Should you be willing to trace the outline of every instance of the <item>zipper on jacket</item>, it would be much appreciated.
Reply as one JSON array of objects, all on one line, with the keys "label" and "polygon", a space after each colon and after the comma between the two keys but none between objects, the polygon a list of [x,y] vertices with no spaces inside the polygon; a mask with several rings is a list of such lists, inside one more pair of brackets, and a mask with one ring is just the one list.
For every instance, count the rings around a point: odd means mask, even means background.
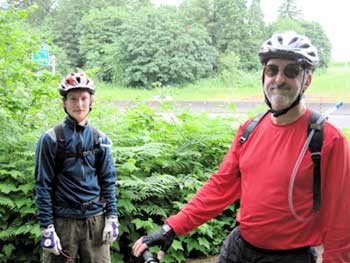
[{"label": "zipper on jacket", "polygon": [[[81,159],[80,164],[81,164],[83,179],[85,180],[86,175],[85,177],[84,161],[85,156],[82,156]],[[84,148],[84,139],[82,135],[83,129],[80,133],[79,131],[79,135],[81,139],[82,151]]]}]

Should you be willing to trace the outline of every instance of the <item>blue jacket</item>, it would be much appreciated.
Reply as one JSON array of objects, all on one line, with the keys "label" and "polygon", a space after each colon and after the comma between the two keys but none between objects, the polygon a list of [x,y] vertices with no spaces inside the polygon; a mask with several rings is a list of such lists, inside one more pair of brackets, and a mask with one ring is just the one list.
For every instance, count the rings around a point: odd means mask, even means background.
[{"label": "blue jacket", "polygon": [[[110,148],[110,142],[104,134],[99,131],[99,140],[102,152],[99,172],[94,168],[95,162],[95,156],[93,153],[80,157],[66,157],[61,164],[57,164],[56,154],[58,148],[58,144],[55,132],[53,128],[44,133],[37,144],[36,152],[35,173],[35,180],[36,202],[37,214],[40,227],[44,228],[53,223],[55,217],[83,218],[99,214],[106,213],[106,215],[116,215],[116,174]],[[65,117],[64,126],[65,152],[77,153],[79,148],[85,151],[92,151],[94,147],[93,131],[90,125],[82,126],[69,117]]]}]

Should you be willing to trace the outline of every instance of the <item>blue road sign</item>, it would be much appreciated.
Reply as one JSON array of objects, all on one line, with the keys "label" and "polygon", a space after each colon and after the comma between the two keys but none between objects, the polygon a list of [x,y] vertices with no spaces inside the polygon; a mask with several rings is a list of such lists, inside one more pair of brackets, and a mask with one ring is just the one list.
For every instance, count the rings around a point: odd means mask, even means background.
[{"label": "blue road sign", "polygon": [[49,46],[45,44],[39,49],[39,51],[37,53],[33,55],[33,58],[36,63],[42,65],[49,66]]}]

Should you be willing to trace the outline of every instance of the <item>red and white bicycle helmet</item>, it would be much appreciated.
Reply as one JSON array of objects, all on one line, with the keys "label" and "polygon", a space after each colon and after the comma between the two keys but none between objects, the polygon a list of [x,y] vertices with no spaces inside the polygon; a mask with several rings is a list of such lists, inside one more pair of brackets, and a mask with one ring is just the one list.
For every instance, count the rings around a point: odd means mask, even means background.
[{"label": "red and white bicycle helmet", "polygon": [[292,31],[286,31],[288,32],[274,34],[271,38],[265,41],[262,45],[259,51],[259,55],[260,61],[263,65],[271,58],[278,58],[298,60],[300,59],[300,63],[305,66],[309,68],[313,69],[319,64],[319,59],[317,49],[306,36],[300,35]]},{"label": "red and white bicycle helmet", "polygon": [[95,86],[92,80],[88,78],[86,74],[83,72],[79,73],[71,73],[66,76],[62,81],[59,87],[59,91],[62,96],[66,96],[68,92],[72,90],[73,89],[86,89],[90,94],[94,94],[95,92]]}]

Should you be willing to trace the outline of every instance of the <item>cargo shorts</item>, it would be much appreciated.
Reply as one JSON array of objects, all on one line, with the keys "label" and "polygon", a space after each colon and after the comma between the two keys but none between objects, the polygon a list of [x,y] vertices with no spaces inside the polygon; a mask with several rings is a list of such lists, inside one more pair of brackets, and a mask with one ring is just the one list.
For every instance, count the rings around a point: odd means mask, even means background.
[{"label": "cargo shorts", "polygon": [[52,253],[45,251],[43,252],[42,263],[63,263],[70,262],[93,263],[111,263],[110,254],[110,245],[102,242],[102,236],[105,223],[104,214],[93,216],[86,218],[55,218],[54,225],[56,232],[60,240],[63,252],[61,255],[57,256]]}]

